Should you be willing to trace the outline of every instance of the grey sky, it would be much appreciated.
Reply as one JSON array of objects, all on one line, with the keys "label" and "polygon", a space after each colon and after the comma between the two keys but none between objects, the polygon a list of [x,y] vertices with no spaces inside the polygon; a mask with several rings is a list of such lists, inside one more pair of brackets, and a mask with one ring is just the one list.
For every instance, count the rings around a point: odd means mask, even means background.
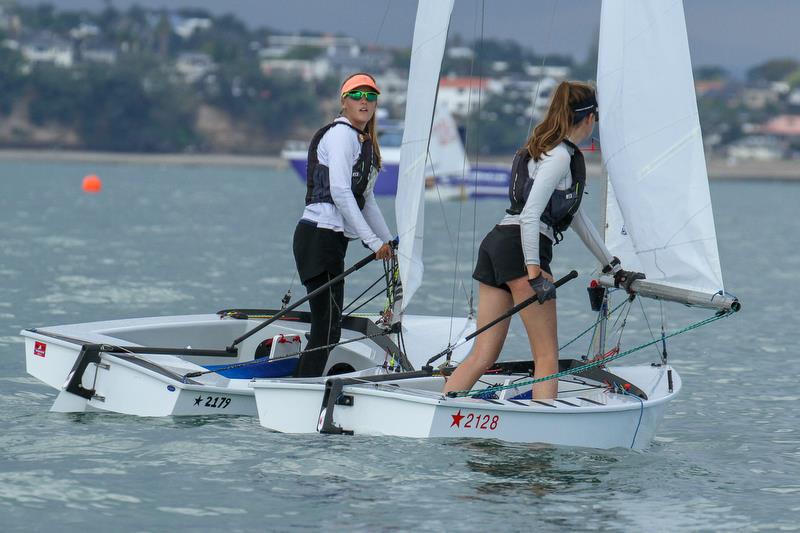
[{"label": "grey sky", "polygon": [[[737,73],[764,60],[777,57],[800,58],[800,45],[797,38],[797,23],[800,19],[800,0],[684,0],[685,10],[694,65],[722,65]],[[112,4],[121,9],[134,4],[150,7],[201,7],[217,14],[233,13],[253,27],[264,26],[287,31],[306,30],[340,32],[351,35],[366,43],[410,46],[416,3],[412,0],[115,0]],[[601,0],[485,0],[484,32],[486,36],[514,39],[538,52],[565,53],[583,59],[596,35]],[[451,33],[458,33],[469,39],[475,36],[476,18],[482,0],[456,0]],[[50,0],[49,3],[65,9],[101,9],[104,5],[104,0]],[[40,4],[41,0],[17,0],[24,5]],[[386,20],[379,32],[385,13]]]}]

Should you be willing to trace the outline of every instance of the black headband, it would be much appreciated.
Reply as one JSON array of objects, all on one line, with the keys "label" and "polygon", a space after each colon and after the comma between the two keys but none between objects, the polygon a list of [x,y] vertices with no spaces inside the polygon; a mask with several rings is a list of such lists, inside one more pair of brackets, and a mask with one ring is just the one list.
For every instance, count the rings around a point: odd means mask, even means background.
[{"label": "black headband", "polygon": [[597,101],[595,96],[593,93],[591,96],[570,106],[573,113],[573,123],[579,122],[589,114],[597,111]]},{"label": "black headband", "polygon": [[597,102],[596,98],[593,93],[591,96],[572,105],[571,108],[574,113],[582,112],[587,111],[591,111],[592,109],[597,107]]}]

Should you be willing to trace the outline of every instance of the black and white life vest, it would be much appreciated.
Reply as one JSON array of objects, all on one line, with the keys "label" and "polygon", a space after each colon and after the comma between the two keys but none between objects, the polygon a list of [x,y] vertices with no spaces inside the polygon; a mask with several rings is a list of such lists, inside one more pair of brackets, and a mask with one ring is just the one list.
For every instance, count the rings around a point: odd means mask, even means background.
[{"label": "black and white life vest", "polygon": [[325,133],[333,127],[340,125],[348,127],[358,133],[361,141],[361,151],[359,157],[352,168],[351,185],[351,190],[356,201],[359,209],[363,209],[365,202],[365,194],[369,184],[369,180],[374,162],[374,155],[371,138],[367,133],[346,122],[340,121],[335,121],[319,129],[313,136],[308,150],[307,163],[307,192],[305,200],[305,205],[316,203],[334,203],[330,191],[329,166],[319,163],[317,149],[320,142]]},{"label": "black and white life vest", "polygon": [[[558,235],[567,229],[580,206],[585,187],[586,175],[585,161],[582,153],[576,145],[565,139],[563,143],[571,148],[570,170],[572,177],[572,185],[566,190],[555,189],[541,216],[541,221],[552,228],[558,241]],[[511,204],[510,208],[505,211],[509,214],[518,216],[522,211],[528,198],[535,179],[529,175],[528,166],[531,157],[526,147],[518,151],[512,164],[511,180],[509,186],[509,197]]]}]

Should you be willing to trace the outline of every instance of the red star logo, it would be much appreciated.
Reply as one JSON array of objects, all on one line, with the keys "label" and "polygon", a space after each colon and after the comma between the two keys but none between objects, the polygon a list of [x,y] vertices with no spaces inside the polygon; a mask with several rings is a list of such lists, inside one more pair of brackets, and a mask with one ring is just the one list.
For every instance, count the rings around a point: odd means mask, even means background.
[{"label": "red star logo", "polygon": [[464,415],[461,415],[461,411],[459,408],[459,411],[455,414],[451,415],[451,416],[453,420],[450,427],[451,427],[455,426],[460,428],[460,423],[462,418],[464,418]]}]

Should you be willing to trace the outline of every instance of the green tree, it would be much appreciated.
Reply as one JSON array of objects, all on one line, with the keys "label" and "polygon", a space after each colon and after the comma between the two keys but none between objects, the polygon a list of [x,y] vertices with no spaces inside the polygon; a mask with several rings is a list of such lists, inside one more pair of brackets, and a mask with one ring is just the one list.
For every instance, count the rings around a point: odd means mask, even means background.
[{"label": "green tree", "polygon": [[[89,89],[86,100],[82,102],[83,110],[80,131],[82,138],[91,147],[105,150],[151,152],[181,151],[195,143],[197,138],[193,129],[196,100],[185,86],[172,80],[168,74],[157,68],[144,73],[139,69],[126,64],[112,69],[96,66],[86,69],[86,79]],[[87,112],[90,106],[94,112]]]},{"label": "green tree", "polygon": [[789,83],[791,88],[794,89],[800,87],[800,68],[796,70],[786,78],[787,83]]},{"label": "green tree", "polygon": [[211,28],[196,31],[184,44],[184,48],[207,53],[216,62],[222,64],[230,64],[249,60],[255,62],[255,53],[250,49],[251,38],[247,27],[240,21],[231,15],[213,18]]},{"label": "green tree", "polygon": [[[584,61],[576,64],[573,69],[571,76],[573,79],[586,81],[591,80],[595,80],[597,77],[597,67],[599,52],[599,28],[595,33]],[[568,65],[569,63],[562,63]]]},{"label": "green tree", "polygon": [[791,58],[784,58],[780,59],[773,59],[749,69],[747,73],[748,79],[752,81],[762,80],[771,81],[783,81],[800,68],[800,62]]},{"label": "green tree", "polygon": [[148,27],[147,12],[141,7],[134,5],[125,12],[119,11],[108,5],[103,11],[94,18],[95,23],[100,27],[105,40],[119,48],[129,52],[137,53],[152,48],[155,43],[155,36],[152,28]]},{"label": "green tree", "polygon": [[185,7],[177,10],[177,14],[182,17],[187,18],[200,18],[213,19],[212,15],[206,10],[201,8]]},{"label": "green tree", "polygon": [[22,21],[23,27],[32,29],[38,31],[44,30],[64,36],[68,35],[69,30],[79,25],[82,19],[88,16],[88,12],[84,11],[57,11],[54,6],[47,4],[42,4],[32,7],[17,6],[16,10]]},{"label": "green tree", "polygon": [[530,118],[524,115],[525,102],[518,105],[511,104],[502,96],[490,96],[482,105],[479,117],[477,110],[470,114],[467,120],[466,148],[469,155],[476,154],[476,146],[480,155],[512,155],[522,144],[527,136],[530,123]]},{"label": "green tree", "polygon": [[315,93],[313,85],[293,77],[282,75],[264,76],[257,64],[250,62],[241,62],[234,64],[222,65],[217,75],[217,85],[208,96],[209,103],[227,112],[238,119],[264,129],[269,136],[278,138],[284,136],[294,128],[304,124],[319,122],[321,118],[319,99]]},{"label": "green tree", "polygon": [[[404,70],[408,70],[410,63],[411,49],[395,49],[390,51],[392,58],[391,66],[395,68]],[[446,72],[445,68],[443,67],[441,72]],[[445,64],[447,60],[445,57]]]},{"label": "green tree", "polygon": [[37,65],[31,74],[30,93],[30,116],[35,123],[42,124],[55,123],[76,129],[86,147],[101,150],[147,152],[181,151],[197,142],[197,137],[193,130],[196,99],[182,83],[173,81],[171,76],[153,65],[151,57],[130,56],[128,60],[112,67],[92,65],[66,69],[46,64]]},{"label": "green tree", "polygon": [[720,135],[721,144],[725,145],[743,136],[742,125],[746,118],[742,116],[723,98],[717,96],[707,95],[700,98],[698,102],[699,118],[703,128],[704,134],[716,133]]},{"label": "green tree", "polygon": [[320,56],[324,53],[321,48],[312,46],[295,46],[288,50],[285,56],[286,59],[294,59],[305,60],[314,59]]},{"label": "green tree", "polygon": [[19,7],[17,11],[24,27],[31,28],[37,30],[52,28],[55,17],[55,8],[49,4],[41,4],[34,7]]},{"label": "green tree", "polygon": [[694,76],[695,80],[712,81],[724,80],[730,78],[728,71],[722,67],[706,65],[697,67],[694,70]]},{"label": "green tree", "polygon": [[22,73],[23,59],[21,55],[18,51],[9,49],[4,47],[0,47],[0,113],[4,114],[8,114],[17,99],[23,91],[25,83],[25,79]]},{"label": "green tree", "polygon": [[74,126],[79,122],[85,112],[82,107],[87,98],[87,87],[80,70],[72,70],[46,63],[38,63],[32,68],[28,83],[28,95],[30,96],[29,113],[32,122],[39,125],[58,124],[69,127]]},{"label": "green tree", "polygon": [[[542,65],[549,66],[553,65],[566,66],[575,69],[574,61],[571,57],[555,54],[539,55],[511,40],[484,39],[483,41],[477,40],[467,45],[459,35],[450,40],[450,45],[468,46],[473,52],[475,58],[454,58],[445,56],[442,69],[442,73],[464,76],[489,76],[495,62],[506,62],[508,72],[517,73],[523,73],[525,65]],[[406,58],[405,64],[406,68],[409,62]]]}]

